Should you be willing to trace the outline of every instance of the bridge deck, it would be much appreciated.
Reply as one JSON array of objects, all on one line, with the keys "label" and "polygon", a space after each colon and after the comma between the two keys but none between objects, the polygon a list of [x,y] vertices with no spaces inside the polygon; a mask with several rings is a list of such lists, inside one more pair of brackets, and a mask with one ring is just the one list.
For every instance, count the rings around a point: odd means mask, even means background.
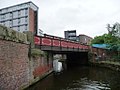
[{"label": "bridge deck", "polygon": [[47,35],[43,36],[36,36],[35,35],[34,40],[36,47],[40,48],[42,50],[50,51],[48,50],[53,51],[78,51],[76,52],[80,51],[78,52],[84,52],[88,51],[89,47],[88,45],[82,44],[78,42],[67,40],[63,38],[52,36]]}]

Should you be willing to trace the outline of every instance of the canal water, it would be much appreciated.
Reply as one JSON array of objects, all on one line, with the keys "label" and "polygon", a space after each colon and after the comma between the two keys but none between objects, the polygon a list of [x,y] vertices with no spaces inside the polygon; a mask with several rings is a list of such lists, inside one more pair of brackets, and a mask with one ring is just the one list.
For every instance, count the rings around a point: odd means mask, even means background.
[{"label": "canal water", "polygon": [[51,74],[44,79],[37,83],[27,89],[28,90],[120,90],[120,73],[115,71],[113,71],[109,69],[103,68],[93,67],[83,66],[85,67],[73,68],[69,69],[64,71],[63,72],[56,75],[55,74]]}]

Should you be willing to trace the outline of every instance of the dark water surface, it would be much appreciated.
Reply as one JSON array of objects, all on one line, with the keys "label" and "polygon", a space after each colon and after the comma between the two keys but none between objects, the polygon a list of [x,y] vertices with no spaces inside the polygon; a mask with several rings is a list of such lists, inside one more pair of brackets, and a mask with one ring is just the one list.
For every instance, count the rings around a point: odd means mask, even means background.
[{"label": "dark water surface", "polygon": [[67,70],[63,71],[62,73],[57,75],[51,74],[47,77],[34,85],[27,89],[28,90],[120,90],[120,73],[104,68],[88,67],[80,67],[78,68],[74,68]]}]

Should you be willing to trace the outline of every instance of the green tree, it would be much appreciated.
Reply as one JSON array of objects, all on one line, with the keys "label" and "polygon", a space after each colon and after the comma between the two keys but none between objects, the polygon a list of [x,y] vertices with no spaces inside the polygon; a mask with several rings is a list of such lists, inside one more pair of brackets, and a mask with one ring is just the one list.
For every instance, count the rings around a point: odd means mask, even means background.
[{"label": "green tree", "polygon": [[91,42],[91,44],[103,44],[104,42],[104,37],[102,36],[98,36],[94,37],[94,38]]},{"label": "green tree", "polygon": [[119,40],[118,39],[117,37],[110,34],[104,34],[100,36],[96,36],[91,42],[91,44],[110,44],[115,43]]},{"label": "green tree", "polygon": [[[94,38],[91,43],[92,44],[108,44],[112,45],[120,44],[120,24],[116,22],[116,23],[112,25],[114,26],[110,26],[110,24],[107,25],[108,34],[102,34],[104,35],[94,37]],[[118,46],[120,45],[116,45]]]},{"label": "green tree", "polygon": [[91,44],[109,44],[109,48],[108,46],[110,52],[118,52],[117,56],[117,60],[118,58],[120,61],[120,24],[119,23],[115,23],[111,28],[110,24],[108,24],[108,29],[107,27],[108,31],[108,34],[102,34],[104,35],[94,37],[94,38],[91,42]]}]

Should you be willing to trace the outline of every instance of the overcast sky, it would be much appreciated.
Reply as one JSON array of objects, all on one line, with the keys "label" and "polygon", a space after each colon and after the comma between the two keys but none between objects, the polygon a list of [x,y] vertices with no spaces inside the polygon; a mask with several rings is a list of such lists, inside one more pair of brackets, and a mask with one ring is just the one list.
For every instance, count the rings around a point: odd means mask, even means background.
[{"label": "overcast sky", "polygon": [[[92,37],[104,34],[105,33],[107,33],[106,25],[109,23],[112,25],[113,24],[116,22],[120,23],[120,0],[31,0],[34,3],[39,7],[39,21],[38,19],[39,25],[39,29],[43,30],[43,32],[48,34],[57,36],[64,37],[64,31],[67,30],[75,30],[77,31],[77,35],[82,34],[84,34]],[[29,1],[29,0],[0,0],[0,8],[6,7],[17,4]]]}]

